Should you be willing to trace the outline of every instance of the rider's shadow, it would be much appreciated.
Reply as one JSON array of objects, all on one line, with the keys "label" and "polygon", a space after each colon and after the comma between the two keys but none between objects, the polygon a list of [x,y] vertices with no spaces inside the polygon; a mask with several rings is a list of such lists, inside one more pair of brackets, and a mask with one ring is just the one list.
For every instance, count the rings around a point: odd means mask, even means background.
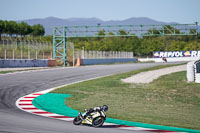
[{"label": "rider's shadow", "polygon": [[[100,127],[97,128],[115,128],[124,127],[124,125],[103,125]],[[94,127],[92,125],[88,124],[82,124],[83,126]]]},{"label": "rider's shadow", "polygon": [[124,125],[104,125],[99,128],[115,128],[124,127]]}]

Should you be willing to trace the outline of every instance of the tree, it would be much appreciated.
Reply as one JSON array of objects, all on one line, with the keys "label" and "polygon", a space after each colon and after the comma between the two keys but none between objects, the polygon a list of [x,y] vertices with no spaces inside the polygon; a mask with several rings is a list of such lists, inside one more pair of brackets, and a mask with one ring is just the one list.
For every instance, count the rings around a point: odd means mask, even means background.
[{"label": "tree", "polygon": [[196,41],[190,41],[184,48],[184,50],[200,50],[200,42]]},{"label": "tree", "polygon": [[31,27],[31,26],[24,22],[22,22],[18,24],[18,33],[22,38],[23,40],[24,37],[34,31],[33,30]]},{"label": "tree", "polygon": [[106,34],[105,35],[105,30],[103,30],[105,29],[101,30],[98,32],[98,36],[105,36]]},{"label": "tree", "polygon": [[169,25],[165,25],[164,28],[164,33],[167,34],[180,34],[180,30],[177,29]]},{"label": "tree", "polygon": [[116,35],[112,32],[109,32],[108,35],[112,36]]},{"label": "tree", "polygon": [[31,35],[35,37],[36,36],[44,36],[45,32],[44,27],[42,25],[38,24],[34,25],[31,27],[32,29]]},{"label": "tree", "polygon": [[198,31],[195,29],[190,29],[190,33],[189,31],[190,34],[194,34]]},{"label": "tree", "polygon": [[159,35],[161,34],[161,31],[155,28],[151,29],[149,29],[147,33],[144,34],[150,35],[148,34],[152,35],[150,34]]},{"label": "tree", "polygon": [[121,29],[120,29],[118,33],[120,35],[128,35],[128,34],[125,30]]},{"label": "tree", "polygon": [[9,21],[5,23],[5,27],[6,31],[5,32],[10,35],[11,38],[13,36],[13,34],[17,34],[18,33],[17,24],[15,21]]},{"label": "tree", "polygon": [[0,20],[0,39],[1,41],[1,37],[4,32],[5,28],[5,24],[3,20]]}]

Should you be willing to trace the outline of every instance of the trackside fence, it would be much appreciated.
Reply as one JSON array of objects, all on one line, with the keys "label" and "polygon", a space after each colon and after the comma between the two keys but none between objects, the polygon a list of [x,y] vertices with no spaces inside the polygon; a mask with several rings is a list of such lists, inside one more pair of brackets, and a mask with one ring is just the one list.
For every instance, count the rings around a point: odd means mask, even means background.
[{"label": "trackside fence", "polygon": [[52,54],[52,44],[51,42],[47,42],[30,40],[18,41],[20,40],[0,40],[0,59],[52,59],[53,55]]},{"label": "trackside fence", "polygon": [[102,59],[117,58],[133,58],[133,52],[119,51],[89,51],[81,50],[77,50],[75,51],[76,55],[74,55],[78,58],[85,59]]}]

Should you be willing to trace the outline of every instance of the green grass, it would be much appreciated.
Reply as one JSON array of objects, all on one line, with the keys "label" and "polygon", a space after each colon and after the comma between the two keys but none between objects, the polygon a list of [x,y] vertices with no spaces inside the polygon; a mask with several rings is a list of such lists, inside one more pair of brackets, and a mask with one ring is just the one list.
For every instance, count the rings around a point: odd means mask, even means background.
[{"label": "green grass", "polygon": [[194,83],[188,83],[186,80],[186,72],[179,72],[168,75],[163,76],[149,84],[129,84],[121,82],[120,79],[124,78],[143,71],[152,70],[165,67],[167,66],[158,66],[153,68],[134,71],[122,74],[107,77],[84,82],[72,85],[55,90],[54,93],[61,93],[72,94],[72,97],[67,100],[66,103],[71,108],[82,111],[87,108],[98,106],[105,104],[109,105],[108,117],[125,120],[153,124],[171,126],[179,127],[184,128],[195,129],[200,130],[200,84]]},{"label": "green grass", "polygon": [[0,74],[3,74],[15,72],[17,71],[0,71]]},{"label": "green grass", "polygon": [[18,72],[27,71],[36,70],[47,69],[51,69],[49,68],[38,68],[40,69],[36,68],[37,69],[32,68],[34,69],[30,69],[18,70],[12,70],[4,71],[0,71],[0,74],[4,74]]},{"label": "green grass", "polygon": [[4,74],[17,72],[28,71],[33,70],[37,70],[35,69],[29,69],[27,70],[19,70],[7,71],[0,71],[0,74]]}]

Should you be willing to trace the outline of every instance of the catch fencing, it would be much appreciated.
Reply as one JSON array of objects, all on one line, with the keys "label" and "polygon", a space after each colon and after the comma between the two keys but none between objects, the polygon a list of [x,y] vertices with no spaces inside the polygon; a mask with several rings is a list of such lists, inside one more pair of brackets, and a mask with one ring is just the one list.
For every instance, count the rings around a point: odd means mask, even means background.
[{"label": "catch fencing", "polygon": [[84,50],[84,46],[82,49],[83,50],[77,49],[74,48],[74,44],[70,42],[68,42],[66,46],[67,46],[66,51],[67,49],[66,53],[68,54],[66,54],[67,58],[67,65],[71,66],[75,66],[74,65],[77,59],[117,59],[126,58],[124,59],[131,58],[129,59],[134,58],[133,56],[133,52],[129,52],[115,51],[92,51]]},{"label": "catch fencing", "polygon": [[[31,40],[26,40],[22,41],[16,40],[0,40],[0,59],[53,59],[53,52],[52,42],[47,42]],[[84,48],[81,49],[83,50],[75,49],[74,48],[74,44],[72,43],[68,43],[67,46],[66,50],[67,56],[67,64],[69,64],[71,66],[75,64],[76,59],[100,59],[127,58],[133,58],[133,52],[115,51],[94,51],[84,50]]]},{"label": "catch fencing", "polygon": [[82,50],[78,50],[74,53],[78,54],[75,56],[82,59],[104,59],[119,58],[133,58],[133,52],[119,51],[88,51],[83,49]]},{"label": "catch fencing", "polygon": [[52,54],[52,43],[50,42],[39,41],[31,40],[23,40],[25,41],[17,40],[0,40],[0,59],[52,59],[53,55]]}]

